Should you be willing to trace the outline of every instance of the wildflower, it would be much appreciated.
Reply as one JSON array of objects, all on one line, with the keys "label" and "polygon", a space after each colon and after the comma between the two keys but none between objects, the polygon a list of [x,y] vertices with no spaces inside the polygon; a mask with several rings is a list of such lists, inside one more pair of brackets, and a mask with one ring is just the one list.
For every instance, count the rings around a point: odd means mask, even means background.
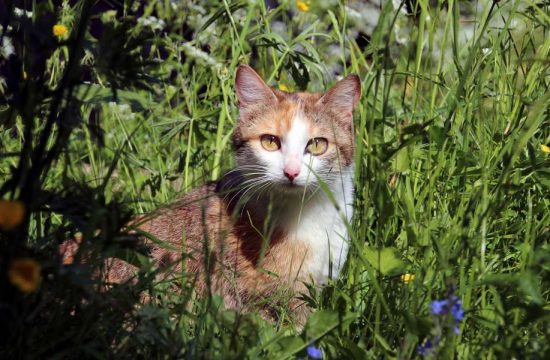
[{"label": "wildflower", "polygon": [[406,284],[410,283],[411,282],[415,279],[415,275],[414,274],[406,273],[404,274],[402,274],[400,278],[401,278],[401,282],[402,281]]},{"label": "wildflower", "polygon": [[62,37],[68,33],[68,28],[64,25],[60,24],[56,24],[55,26],[54,24],[52,31],[54,36],[58,37]]},{"label": "wildflower", "polygon": [[430,305],[431,310],[432,314],[437,316],[445,314],[447,311],[448,300],[434,300]]},{"label": "wildflower", "polygon": [[296,1],[296,5],[299,11],[304,12],[308,12],[310,9],[310,1],[306,1],[298,0]]},{"label": "wildflower", "polygon": [[141,17],[136,21],[140,24],[146,27],[149,27],[154,30],[161,30],[165,28],[166,24],[163,19],[159,19],[153,16],[148,16],[150,17]]},{"label": "wildflower", "polygon": [[4,200],[0,199],[0,228],[7,230],[13,229],[19,225],[23,222],[25,212],[25,208],[22,202],[16,201]]},{"label": "wildflower", "polygon": [[[442,344],[441,340],[443,340],[441,334],[446,333],[445,330],[451,328],[447,326],[452,326],[452,330],[456,336],[460,333],[459,322],[464,319],[464,310],[462,306],[462,303],[459,297],[451,293],[447,299],[437,300],[431,301],[430,308],[432,314],[441,318],[433,318],[435,329],[431,332],[437,335],[427,340],[424,344],[417,347],[418,354],[422,356],[432,356]],[[449,324],[448,320],[454,320],[453,325]]]},{"label": "wildflower", "polygon": [[7,36],[3,36],[0,46],[0,58],[4,58],[7,59],[11,56],[15,54],[15,49],[11,41]]},{"label": "wildflower", "polygon": [[322,359],[323,357],[321,349],[314,346],[315,345],[311,345],[307,347],[307,353],[310,358],[315,359]]},{"label": "wildflower", "polygon": [[460,300],[457,296],[452,296],[450,300],[451,302],[450,312],[451,314],[457,322],[462,320],[464,317],[464,312],[461,301]]},{"label": "wildflower", "polygon": [[283,91],[288,92],[289,92],[289,88],[284,84],[279,84],[278,88]]},{"label": "wildflower", "polygon": [[27,293],[37,290],[40,285],[41,279],[40,272],[41,274],[41,268],[39,263],[32,259],[16,259],[11,262],[8,273],[9,281],[21,291]]},{"label": "wildflower", "polygon": [[33,12],[31,11],[27,11],[27,10],[15,7],[14,8],[14,15],[18,17],[21,17],[32,18],[33,14]]},{"label": "wildflower", "polygon": [[190,58],[195,59],[203,63],[207,66],[212,67],[217,70],[219,70],[223,67],[221,63],[218,62],[218,60],[212,57],[207,53],[202,50],[187,43],[183,43],[182,48],[186,55]]},{"label": "wildflower", "polygon": [[428,340],[423,344],[425,345],[419,345],[417,348],[417,350],[418,354],[424,356],[424,355],[428,355],[431,351],[433,347],[432,341]]},{"label": "wildflower", "polygon": [[540,146],[542,152],[546,153],[550,153],[550,146],[549,146],[542,144]]},{"label": "wildflower", "polygon": [[449,299],[441,300],[434,300],[430,305],[431,310],[433,315],[439,316],[440,315],[444,315],[450,313],[457,322],[462,320],[464,317],[464,312],[461,301],[456,295],[452,295]]}]

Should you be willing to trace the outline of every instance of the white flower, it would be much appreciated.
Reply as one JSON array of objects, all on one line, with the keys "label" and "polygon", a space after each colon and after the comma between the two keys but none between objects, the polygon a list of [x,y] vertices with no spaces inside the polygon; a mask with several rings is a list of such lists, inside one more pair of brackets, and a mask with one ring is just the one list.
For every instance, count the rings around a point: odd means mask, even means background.
[{"label": "white flower", "polygon": [[21,9],[16,7],[14,9],[14,15],[18,17],[23,17],[32,18],[33,14],[33,12],[31,11],[26,11],[25,9]]},{"label": "white flower", "polygon": [[163,30],[166,25],[166,24],[163,19],[159,19],[153,16],[148,16],[150,17],[143,17],[139,18],[137,22],[142,25],[146,27],[149,27],[154,30]]},{"label": "white flower", "polygon": [[8,58],[15,53],[15,50],[12,44],[10,39],[6,36],[4,36],[2,42],[0,50],[0,57],[2,57],[6,59]]},{"label": "white flower", "polygon": [[187,43],[182,44],[183,49],[187,56],[195,59],[200,60],[207,65],[211,66],[219,70],[223,67],[218,61],[205,52]]}]

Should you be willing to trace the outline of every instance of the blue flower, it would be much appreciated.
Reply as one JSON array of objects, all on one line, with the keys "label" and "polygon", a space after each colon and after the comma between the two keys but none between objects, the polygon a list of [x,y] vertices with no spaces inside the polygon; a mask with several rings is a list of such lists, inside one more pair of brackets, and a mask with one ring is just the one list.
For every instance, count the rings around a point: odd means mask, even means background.
[{"label": "blue flower", "polygon": [[424,356],[424,355],[428,355],[433,346],[432,342],[429,340],[428,340],[423,344],[425,345],[419,345],[417,348],[417,350],[418,354]]},{"label": "blue flower", "polygon": [[435,300],[430,304],[431,311],[433,315],[441,315],[447,312],[447,308],[448,302],[447,300]]},{"label": "blue flower", "polygon": [[455,319],[457,321],[461,321],[464,317],[464,311],[462,305],[462,304],[459,298],[455,296],[454,295],[451,299],[451,307],[450,311],[452,315]]},{"label": "blue flower", "polygon": [[[433,316],[442,316],[444,319],[434,319],[434,324],[437,328],[437,333],[444,334],[443,330],[449,329],[447,320],[454,322],[452,329],[455,335],[459,335],[460,333],[459,323],[464,317],[464,310],[462,306],[462,303],[459,297],[451,293],[447,299],[439,300],[435,300],[430,303],[430,309]],[[434,354],[442,339],[440,334],[424,342],[424,344],[417,346],[417,351],[420,356],[430,356]]]},{"label": "blue flower", "polygon": [[322,359],[323,357],[323,355],[321,349],[314,346],[315,345],[311,345],[307,347],[307,353],[310,358],[315,359]]}]

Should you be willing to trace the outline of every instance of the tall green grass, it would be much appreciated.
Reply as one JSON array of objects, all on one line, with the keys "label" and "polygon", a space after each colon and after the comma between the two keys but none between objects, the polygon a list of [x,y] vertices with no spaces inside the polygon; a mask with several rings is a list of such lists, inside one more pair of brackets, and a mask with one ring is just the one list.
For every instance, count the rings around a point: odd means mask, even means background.
[{"label": "tall green grass", "polygon": [[[153,41],[131,55],[144,61],[163,59],[153,67],[139,66],[137,72],[146,76],[145,86],[123,86],[114,94],[109,88],[113,80],[106,72],[92,72],[92,85],[82,83],[75,91],[83,119],[101,126],[76,126],[65,148],[44,179],[44,188],[62,192],[77,183],[91,188],[97,198],[84,222],[53,238],[47,230],[72,221],[70,214],[34,208],[30,220],[28,249],[40,259],[49,259],[42,275],[55,274],[47,281],[48,293],[32,295],[31,305],[18,309],[17,347],[5,346],[5,355],[71,357],[79,353],[92,358],[116,357],[257,358],[307,358],[307,346],[321,347],[325,358],[414,358],[422,345],[430,358],[547,358],[550,353],[550,156],[543,145],[550,145],[549,5],[527,1],[481,1],[473,3],[417,0],[407,14],[386,1],[368,43],[353,35],[358,25],[348,3],[311,2],[309,12],[298,12],[294,2],[284,1],[276,8],[267,8],[264,2],[150,2],[139,17],[153,16],[166,22],[164,32],[137,21],[127,32],[130,39],[147,33]],[[101,225],[92,221],[108,213],[112,201],[139,214],[151,211],[209,180],[215,180],[234,165],[230,137],[238,118],[232,78],[239,63],[251,63],[273,86],[285,86],[292,90],[322,91],[335,81],[334,67],[361,76],[363,95],[355,117],[356,144],[355,167],[356,198],[349,257],[342,276],[319,292],[313,289],[307,300],[317,309],[303,330],[297,330],[284,315],[277,324],[266,323],[257,314],[242,314],[222,308],[220,298],[197,299],[191,288],[174,295],[171,284],[157,281],[144,256],[133,257],[143,268],[137,285],[127,284],[103,293],[97,291],[87,267],[61,267],[50,245],[77,230],[92,236]],[[24,144],[22,116],[17,115],[13,124],[0,126],[0,185],[9,178]],[[466,313],[456,332],[453,317],[432,315],[430,305],[434,300],[449,299],[454,295],[460,299]],[[59,72],[68,67],[67,57],[53,55],[45,73],[52,88],[60,85]],[[72,318],[61,285],[84,292],[84,302],[77,303],[78,323]],[[43,317],[54,322],[35,324],[32,315],[48,304],[53,310]],[[70,24],[82,8],[66,8],[60,20]],[[124,20],[104,12],[103,22],[117,28]],[[141,289],[148,289],[152,302],[136,307]],[[44,130],[38,112],[33,137]],[[5,198],[21,196],[16,191],[3,194]],[[407,34],[405,41],[397,39],[398,30]],[[402,274],[415,275],[412,281],[403,281]],[[131,19],[133,6],[126,4],[125,10]],[[92,64],[96,52],[84,54]],[[101,250],[98,259],[113,253]]]}]

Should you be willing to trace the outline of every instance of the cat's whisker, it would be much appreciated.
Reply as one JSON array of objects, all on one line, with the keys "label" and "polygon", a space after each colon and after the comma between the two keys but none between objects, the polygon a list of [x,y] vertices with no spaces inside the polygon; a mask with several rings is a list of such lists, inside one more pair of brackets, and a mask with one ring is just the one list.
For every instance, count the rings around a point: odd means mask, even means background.
[{"label": "cat's whisker", "polygon": [[269,188],[273,186],[273,183],[270,181],[265,181],[261,186],[260,185],[256,192],[256,200],[259,200],[261,194],[262,196]]},{"label": "cat's whisker", "polygon": [[231,204],[232,204],[234,199],[240,195],[242,193],[247,190],[247,187],[241,187],[232,197],[229,201],[229,202],[226,203]]},{"label": "cat's whisker", "polygon": [[250,191],[254,190],[254,188],[258,186],[263,185],[264,182],[268,182],[270,180],[265,176],[247,180],[242,183],[240,188],[233,196],[228,203],[232,203],[235,198],[239,197],[238,201],[243,208],[248,202],[250,198],[245,198],[245,195]]},{"label": "cat's whisker", "polygon": [[243,175],[247,174],[251,171],[255,171],[257,173],[265,173],[266,169],[266,167],[265,166],[257,165],[242,165],[225,173],[226,176],[235,174],[236,173]]},{"label": "cat's whisker", "polygon": [[250,195],[247,199],[246,196],[246,195],[248,192],[253,190],[255,186],[253,186],[255,185],[251,186],[241,195],[240,200],[242,200],[241,207],[241,211],[240,216],[242,217],[247,204],[251,197]]},{"label": "cat's whisker", "polygon": [[260,195],[262,191],[265,187],[270,185],[272,183],[270,179],[266,176],[265,176],[257,180],[251,187],[251,190],[249,195],[247,199],[244,200],[248,201],[252,199],[252,198],[255,194]]}]

